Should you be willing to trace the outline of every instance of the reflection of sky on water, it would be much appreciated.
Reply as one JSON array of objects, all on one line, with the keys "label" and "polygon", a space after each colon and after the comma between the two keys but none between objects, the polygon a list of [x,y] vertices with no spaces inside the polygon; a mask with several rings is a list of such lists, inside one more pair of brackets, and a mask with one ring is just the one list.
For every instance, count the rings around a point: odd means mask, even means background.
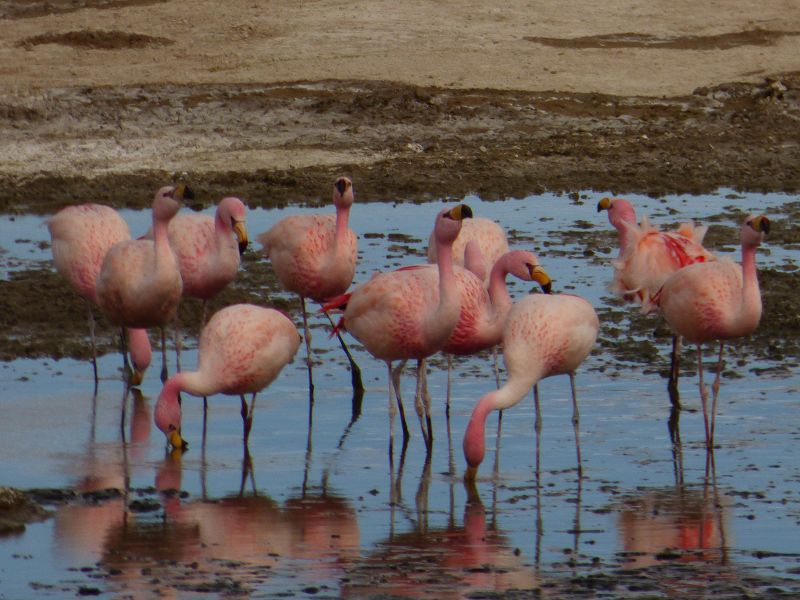
[{"label": "reflection of sky on water", "polygon": [[[441,560],[438,572],[455,576],[464,566],[448,567],[436,544],[462,543],[467,530],[468,498],[462,483],[461,437],[474,402],[493,385],[487,357],[456,361],[450,447],[443,408],[445,373],[435,365],[428,378],[434,400],[435,447],[429,477],[425,476],[423,444],[415,428],[403,467],[390,472],[387,457],[387,399],[385,367],[356,349],[367,389],[362,415],[338,448],[350,419],[350,377],[337,346],[324,334],[320,318],[314,344],[320,364],[315,371],[317,394],[309,453],[306,371],[302,360],[296,360],[258,400],[250,446],[254,470],[245,490],[260,493],[252,508],[274,529],[275,538],[251,539],[251,547],[237,556],[235,543],[258,531],[259,519],[237,536],[236,516],[249,513],[232,499],[242,487],[241,424],[238,399],[211,397],[207,444],[203,452],[200,399],[184,399],[184,434],[191,444],[176,470],[167,471],[162,436],[157,430],[131,431],[131,413],[150,410],[161,387],[155,372],[144,382],[140,404],[129,401],[124,447],[120,435],[121,384],[117,375],[120,359],[113,355],[100,358],[100,393],[93,404],[90,365],[74,360],[19,360],[0,365],[0,390],[4,411],[0,426],[0,483],[22,487],[78,487],[84,482],[146,490],[175,476],[189,497],[164,499],[155,513],[125,513],[122,498],[96,506],[70,506],[46,523],[30,525],[24,535],[0,540],[0,586],[9,597],[31,595],[31,581],[43,584],[70,581],[106,585],[71,569],[119,559],[112,544],[144,544],[136,551],[144,562],[154,557],[146,547],[166,526],[180,541],[181,560],[211,560],[209,547],[220,548],[219,559],[275,562],[269,579],[252,584],[265,591],[299,587],[296,571],[312,558],[286,540],[297,534],[298,510],[292,504],[305,490],[320,490],[324,483],[347,510],[314,517],[322,537],[350,522],[353,531],[336,533],[344,560],[320,579],[338,590],[340,576],[355,564],[368,568],[421,546]],[[669,402],[663,381],[636,368],[611,377],[595,370],[604,357],[591,357],[577,377],[585,476],[577,504],[568,379],[549,379],[540,384],[543,405],[542,466],[538,527],[533,447],[533,404],[529,399],[505,414],[497,480],[490,478],[495,446],[493,418],[487,428],[487,459],[477,487],[493,547],[518,573],[590,573],[593,556],[603,565],[624,565],[625,530],[635,542],[648,527],[672,545],[690,539],[691,517],[668,499],[676,484],[675,465],[666,425]],[[800,516],[800,472],[793,454],[799,433],[796,378],[755,377],[745,364],[745,379],[723,381],[717,425],[716,482],[722,510],[710,514],[725,528],[729,562],[783,575],[798,567],[797,558],[762,554],[796,552],[796,529]],[[604,305],[616,238],[595,203],[603,194],[588,193],[577,202],[564,195],[490,203],[467,199],[477,213],[534,238],[530,244],[562,290],[569,285],[600,307]],[[357,281],[364,281],[374,269],[420,261],[438,204],[387,204],[362,204],[353,209],[352,227],[361,234]],[[716,214],[733,204],[748,209],[780,204],[787,197],[744,194],[735,199],[713,196],[661,200],[632,196],[656,222]],[[12,269],[50,260],[41,216],[0,218],[1,257]],[[695,377],[686,377],[680,387],[688,410],[681,417],[683,476],[689,495],[703,491],[705,456]],[[564,231],[609,236],[609,250],[586,259],[582,246]],[[287,214],[301,209],[251,211],[248,227],[253,237]],[[785,264],[796,251],[771,248],[767,240],[759,264]],[[148,228],[149,214],[125,211],[134,236]],[[700,536],[717,549],[721,531],[711,528]],[[407,409],[411,409],[412,376],[403,379]],[[571,567],[565,548],[587,557]],[[282,549],[278,561],[266,549],[270,539]],[[93,537],[82,522],[94,524],[107,535]],[[660,505],[659,519],[640,512]],[[197,356],[189,349],[184,364],[194,366]],[[663,548],[643,548],[647,561]],[[512,294],[527,293],[527,287],[511,284]],[[213,513],[221,513],[219,530],[212,527]],[[714,563],[720,553],[712,552],[701,559]],[[494,589],[484,581],[475,589]],[[132,585],[122,576],[116,585]]]}]

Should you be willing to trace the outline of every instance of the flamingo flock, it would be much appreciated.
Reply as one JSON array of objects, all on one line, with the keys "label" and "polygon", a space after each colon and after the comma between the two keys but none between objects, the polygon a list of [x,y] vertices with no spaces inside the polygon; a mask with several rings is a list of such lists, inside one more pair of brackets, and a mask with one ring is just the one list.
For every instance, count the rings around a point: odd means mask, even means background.
[{"label": "flamingo flock", "polygon": [[[252,431],[256,394],[267,388],[293,359],[301,343],[305,343],[310,397],[313,404],[313,353],[305,299],[318,303],[348,356],[355,392],[363,392],[360,371],[341,335],[348,333],[373,357],[385,363],[387,372],[390,454],[393,447],[395,416],[400,414],[404,448],[411,436],[400,390],[401,375],[408,360],[417,360],[415,407],[427,453],[433,449],[432,404],[428,389],[426,360],[435,355],[471,355],[490,348],[502,350],[507,381],[477,400],[462,439],[466,480],[473,481],[486,454],[485,425],[489,413],[514,407],[533,389],[537,432],[541,425],[538,382],[561,373],[569,377],[578,474],[582,466],[575,373],[593,350],[601,327],[596,311],[587,300],[575,294],[554,293],[554,283],[534,252],[509,248],[506,233],[492,220],[476,216],[466,203],[444,208],[433,216],[427,263],[376,272],[361,283],[354,282],[357,259],[357,234],[350,228],[349,217],[355,198],[352,180],[340,176],[333,185],[334,215],[297,215],[284,218],[256,237],[270,268],[284,288],[300,297],[302,336],[291,316],[268,306],[233,304],[216,311],[206,323],[206,304],[236,277],[248,240],[245,202],[232,196],[220,201],[214,218],[181,213],[181,201],[192,194],[184,184],[162,187],[154,194],[151,230],[140,239],[132,239],[126,223],[116,211],[95,203],[65,208],[48,220],[55,269],[89,305],[93,372],[98,382],[93,306],[120,329],[126,387],[140,385],[151,354],[146,328],[161,331],[162,383],[153,418],[171,448],[187,447],[181,432],[182,393],[204,397],[221,394],[240,396],[244,446]],[[762,310],[755,255],[771,225],[765,215],[748,215],[741,227],[742,264],[717,256],[702,245],[706,228],[688,222],[675,231],[663,232],[644,217],[637,223],[633,204],[622,198],[602,198],[596,209],[607,211],[609,222],[618,232],[619,256],[612,264],[610,289],[624,300],[661,315],[675,335],[671,383],[677,385],[679,338],[697,345],[698,373],[707,448],[712,451],[725,341],[748,335],[757,328]],[[167,373],[165,327],[176,326],[176,349],[180,348],[177,326],[178,306],[185,295],[203,300],[203,321],[196,370]],[[704,384],[701,345],[706,342],[720,343],[711,409]],[[541,291],[513,299],[505,283],[508,275],[540,285]],[[335,326],[331,313],[340,313]]]}]

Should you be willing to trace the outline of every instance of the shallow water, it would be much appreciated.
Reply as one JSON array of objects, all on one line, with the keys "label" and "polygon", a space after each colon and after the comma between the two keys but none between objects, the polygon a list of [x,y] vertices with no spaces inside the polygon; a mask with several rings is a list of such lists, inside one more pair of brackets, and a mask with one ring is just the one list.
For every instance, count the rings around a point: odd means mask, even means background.
[{"label": "shallow water", "polygon": [[[71,360],[17,360],[0,366],[3,417],[0,423],[0,484],[21,488],[71,488],[79,491],[120,490],[52,503],[54,517],[0,540],[0,598],[59,597],[79,593],[126,597],[310,596],[458,598],[515,589],[583,589],[583,594],[690,597],[716,585],[728,590],[800,591],[800,468],[793,454],[800,435],[797,369],[782,377],[753,374],[754,362],[735,367],[745,377],[722,382],[713,466],[704,448],[696,377],[682,377],[681,445],[673,445],[666,427],[670,404],[664,379],[598,351],[577,373],[584,475],[577,478],[568,379],[561,377],[542,381],[543,423],[540,478],[536,477],[533,401],[530,397],[505,413],[498,452],[494,427],[488,427],[487,454],[475,490],[464,487],[461,439],[474,402],[494,385],[489,354],[456,361],[449,426],[444,411],[446,375],[441,359],[433,362],[428,379],[434,403],[434,450],[429,463],[413,412],[413,369],[403,379],[412,438],[404,454],[397,443],[389,462],[386,371],[352,342],[367,388],[360,415],[354,422],[349,373],[337,344],[329,339],[321,318],[314,316],[316,396],[310,427],[304,348],[270,388],[259,395],[250,442],[251,469],[243,458],[238,399],[212,396],[204,444],[201,400],[185,399],[183,432],[191,447],[181,456],[166,455],[163,437],[152,425],[152,408],[160,388],[157,368],[151,368],[138,396],[128,398],[125,424],[121,424],[122,389],[117,355],[100,359],[100,391],[94,398],[90,364]],[[618,308],[606,291],[616,241],[604,213],[596,214],[599,192],[576,197],[550,196],[495,202],[466,198],[477,215],[491,217],[514,232],[512,246],[536,250],[558,289],[583,295],[598,308]],[[350,224],[360,235],[359,282],[377,270],[421,261],[438,204],[357,204]],[[657,223],[729,213],[727,207],[764,211],[779,220],[785,196],[720,193],[714,196],[632,200]],[[37,217],[2,218],[0,240],[9,270],[48,260],[47,231]],[[253,238],[283,216],[306,209],[252,210],[247,223]],[[798,251],[767,245],[758,254],[759,265],[784,266],[796,260]],[[618,571],[645,574],[648,582],[589,584]],[[123,212],[135,235],[147,229],[149,213]],[[586,256],[586,238],[609,240]],[[183,365],[197,364],[191,342]],[[513,284],[512,295],[526,294],[529,285]]]}]

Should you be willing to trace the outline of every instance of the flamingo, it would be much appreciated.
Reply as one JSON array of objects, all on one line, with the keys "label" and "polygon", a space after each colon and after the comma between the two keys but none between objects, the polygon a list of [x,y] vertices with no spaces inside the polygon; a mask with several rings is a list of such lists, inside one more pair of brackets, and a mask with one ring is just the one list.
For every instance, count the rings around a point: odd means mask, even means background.
[{"label": "flamingo", "polygon": [[[547,294],[551,288],[551,278],[540,265],[536,255],[528,251],[514,250],[503,254],[495,263],[490,273],[488,291],[479,276],[469,269],[455,267],[461,298],[461,309],[458,322],[442,349],[448,356],[448,383],[450,372],[450,355],[470,355],[496,346],[501,342],[504,324],[513,303],[506,286],[506,275],[511,274],[524,281],[536,281]],[[439,277],[434,269],[426,270],[432,280]],[[446,407],[449,414],[449,393]],[[429,285],[436,285],[436,281],[432,281]]]},{"label": "flamingo", "polygon": [[162,348],[162,382],[167,378],[166,355],[166,342],[163,327],[175,319],[182,291],[182,282],[176,257],[169,245],[167,233],[168,223],[176,214],[184,197],[193,198],[191,190],[182,183],[176,187],[167,186],[159,189],[154,198],[152,213],[154,240],[123,240],[111,247],[104,258],[96,283],[96,290],[99,307],[113,324],[122,326],[122,347],[124,356],[127,345],[124,327],[145,328],[157,326],[161,328]]},{"label": "flamingo", "polygon": [[[663,232],[651,224],[645,215],[642,220],[637,226],[635,210],[627,199],[603,197],[598,203],[597,211],[607,210],[609,222],[618,230],[620,249],[618,258],[614,262],[614,277],[609,287],[612,292],[629,302],[633,302],[647,307],[654,296],[672,273],[688,265],[716,260],[715,255],[703,247],[702,242],[708,226],[696,226],[690,222],[682,223],[676,231]],[[673,336],[669,387],[676,391],[679,372],[679,354],[681,341],[679,336]]]},{"label": "flamingo", "polygon": [[[202,325],[206,323],[208,301],[219,293],[236,277],[240,264],[240,257],[249,244],[246,223],[247,208],[239,198],[227,197],[219,202],[214,217],[195,213],[179,213],[170,221],[168,229],[169,242],[177,258],[183,283],[183,296],[202,299]],[[180,370],[180,332],[176,321],[176,341],[178,364]],[[148,237],[152,237],[152,232],[148,232]]]},{"label": "flamingo", "polygon": [[[310,395],[313,400],[311,336],[305,304],[306,297],[320,304],[333,297],[344,293],[353,281],[357,256],[357,235],[348,225],[350,210],[354,202],[354,192],[352,181],[346,177],[340,177],[334,183],[333,200],[337,215],[295,215],[284,218],[267,231],[258,236],[257,240],[263,247],[263,253],[270,261],[277,277],[283,286],[300,297],[306,349]],[[354,392],[363,392],[360,369],[354,360],[341,336],[336,332],[350,365]]]},{"label": "flamingo", "polygon": [[579,411],[575,391],[574,372],[588,355],[596,340],[599,329],[599,320],[592,306],[585,300],[577,296],[562,294],[556,295],[536,294],[527,296],[514,304],[509,313],[503,333],[504,358],[508,375],[507,382],[499,389],[487,393],[475,405],[463,439],[463,451],[467,463],[466,480],[473,481],[485,454],[485,421],[491,410],[504,410],[515,405],[534,387],[537,417],[537,427],[540,422],[539,400],[536,385],[541,379],[555,375],[568,374],[570,379],[573,408],[572,422],[575,433],[578,473],[583,473],[579,440]]},{"label": "flamingo", "polygon": [[[116,210],[110,207],[93,203],[65,207],[46,221],[51,238],[51,249],[56,270],[87,303],[92,359],[95,387],[98,383],[95,325],[93,306],[97,304],[96,282],[104,258],[109,249],[117,243],[131,238],[128,225]],[[127,333],[130,341],[129,348],[133,368],[129,378],[132,385],[140,385],[144,372],[151,362],[152,354],[149,338],[145,329],[129,329]],[[130,368],[126,363],[126,371]]]},{"label": "flamingo", "polygon": [[[473,272],[488,285],[491,267],[501,256],[509,251],[507,237],[505,232],[500,225],[485,217],[475,217],[462,223],[462,229],[453,245],[452,252],[454,265],[464,267]],[[428,262],[434,265],[437,261],[437,252],[434,236],[432,232],[429,240],[427,252]]]},{"label": "flamingo", "polygon": [[[451,247],[461,228],[463,219],[473,216],[469,206],[462,204],[451,208],[442,209],[437,215],[434,228],[434,236],[437,249],[437,266],[415,265],[392,271],[373,274],[372,278],[349,293],[333,299],[324,305],[325,311],[346,306],[339,326],[347,329],[374,357],[386,361],[389,378],[390,450],[393,446],[394,396],[400,413],[405,446],[409,435],[399,388],[399,380],[406,361],[413,358],[421,361],[441,350],[459,319],[461,301],[452,261]],[[421,382],[417,382],[416,411],[422,425]],[[438,270],[438,285],[431,285],[428,269]],[[428,421],[428,434],[422,426],[427,448],[431,449],[430,426]],[[396,369],[392,370],[392,361],[402,361]],[[424,369],[418,370],[418,378],[424,378]]]},{"label": "flamingo", "polygon": [[[236,304],[224,308],[213,315],[204,328],[200,336],[198,367],[194,372],[179,372],[165,382],[158,398],[155,409],[155,423],[166,436],[169,444],[176,448],[182,448],[186,445],[181,436],[181,408],[178,394],[183,391],[196,396],[208,396],[218,393],[240,396],[241,401],[245,448],[248,441],[252,423],[256,394],[272,383],[286,364],[292,360],[300,344],[299,333],[290,319],[277,310],[248,304]],[[248,393],[253,394],[249,410],[244,395]]]},{"label": "flamingo", "polygon": [[[658,306],[672,330],[697,347],[699,381],[704,420],[706,442],[707,448],[713,449],[715,415],[721,374],[724,341],[748,335],[757,328],[762,312],[762,304],[754,255],[771,227],[768,218],[762,215],[747,215],[741,227],[740,234],[742,258],[742,265],[728,259],[691,265],[678,271],[668,278],[652,303]],[[707,391],[703,383],[703,372],[701,344],[711,341],[719,341],[719,355],[715,380],[712,386],[713,396],[710,421],[707,406]]]}]

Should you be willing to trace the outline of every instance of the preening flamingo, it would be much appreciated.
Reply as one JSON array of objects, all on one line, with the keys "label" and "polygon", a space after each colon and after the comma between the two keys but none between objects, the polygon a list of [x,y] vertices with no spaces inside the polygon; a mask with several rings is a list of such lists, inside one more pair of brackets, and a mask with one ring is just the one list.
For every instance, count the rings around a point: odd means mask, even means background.
[{"label": "preening flamingo", "polygon": [[[461,299],[461,308],[458,322],[441,350],[449,355],[470,355],[495,346],[501,342],[505,321],[513,303],[506,286],[506,277],[509,273],[524,281],[536,281],[547,294],[551,289],[551,278],[540,265],[536,255],[528,251],[514,250],[504,254],[495,262],[490,274],[488,290],[478,275],[465,268],[455,268]],[[436,285],[437,272],[431,269],[427,271],[431,280],[430,286]],[[450,372],[450,361],[448,355],[448,383]],[[448,394],[448,413],[450,399]]]},{"label": "preening flamingo", "polygon": [[504,356],[508,379],[500,389],[489,392],[480,399],[474,408],[463,439],[463,450],[467,465],[465,479],[473,481],[485,454],[485,421],[491,410],[504,410],[515,405],[534,387],[536,403],[537,425],[540,421],[539,399],[536,384],[542,379],[554,375],[569,374],[573,406],[573,425],[575,433],[578,473],[582,473],[582,465],[579,438],[579,412],[575,390],[574,372],[591,351],[599,332],[599,320],[592,306],[585,300],[577,296],[562,294],[556,295],[536,294],[527,296],[514,304],[507,318],[503,335]]},{"label": "preening flamingo", "polygon": [[[702,242],[707,226],[696,226],[690,222],[682,223],[676,231],[663,232],[651,224],[646,216],[637,225],[635,209],[627,199],[605,197],[598,202],[597,211],[607,210],[609,222],[618,230],[620,249],[618,258],[613,262],[614,276],[609,288],[614,293],[627,301],[647,307],[653,297],[672,273],[691,264],[717,260],[715,255],[704,248]],[[671,362],[670,386],[676,389],[679,372],[680,337],[674,336]]]},{"label": "preening flamingo", "polygon": [[[201,299],[203,308],[202,325],[206,323],[208,301],[219,293],[236,277],[240,264],[240,256],[249,244],[246,223],[247,208],[239,198],[227,197],[219,202],[214,217],[197,213],[180,212],[170,221],[168,229],[169,242],[177,258],[183,283],[183,295]],[[180,330],[176,319],[176,346],[178,357],[178,369],[180,369]]]},{"label": "preening flamingo", "polygon": [[181,184],[176,187],[167,186],[159,189],[154,198],[152,213],[154,239],[124,240],[114,245],[107,253],[103,261],[96,284],[98,302],[102,311],[113,324],[122,326],[122,346],[124,355],[127,344],[124,327],[145,328],[160,326],[162,341],[162,381],[166,379],[166,342],[163,327],[174,321],[182,291],[182,282],[176,258],[169,244],[167,231],[168,223],[176,214],[184,197],[191,198],[193,194],[185,185]]},{"label": "preening flamingo", "polygon": [[[474,273],[488,285],[491,268],[502,255],[509,251],[507,237],[505,232],[500,225],[485,217],[476,217],[464,222],[461,231],[453,245],[452,252],[454,265],[466,268]],[[428,262],[433,264],[437,263],[437,251],[433,231],[429,239],[427,252]]]},{"label": "preening flamingo", "polygon": [[[743,222],[740,232],[742,259],[741,266],[727,258],[715,262],[694,264],[678,271],[668,278],[653,302],[659,307],[667,322],[674,332],[697,346],[699,382],[704,419],[706,442],[708,448],[713,449],[715,415],[721,374],[724,341],[748,335],[757,328],[762,312],[762,303],[755,261],[755,254],[770,226],[768,218],[762,215],[749,215]],[[707,393],[703,380],[701,343],[719,340],[719,351],[710,420],[707,407]]]},{"label": "preening flamingo", "polygon": [[[117,243],[131,238],[128,225],[118,212],[107,206],[91,203],[65,207],[47,221],[51,242],[51,249],[56,270],[87,303],[93,369],[96,386],[98,381],[96,357],[95,321],[93,307],[98,303],[96,284],[103,260],[109,249]],[[128,333],[130,354],[133,368],[129,378],[132,386],[141,383],[144,372],[151,362],[152,352],[147,332],[142,329],[129,329]]]},{"label": "preening flamingo", "polygon": [[[351,180],[346,177],[339,177],[334,184],[333,201],[337,215],[295,215],[284,218],[267,231],[258,236],[257,240],[263,247],[264,254],[270,261],[278,279],[286,289],[299,295],[303,319],[310,391],[313,399],[311,336],[305,304],[305,298],[321,303],[346,291],[352,283],[357,259],[357,236],[348,224],[350,210],[354,202],[354,190]],[[354,391],[363,391],[360,371],[340,335],[339,340],[350,364]]]},{"label": "preening flamingo", "polygon": [[[408,439],[408,431],[399,388],[399,379],[406,361],[410,359],[421,361],[441,350],[459,319],[461,299],[452,262],[451,247],[461,228],[463,219],[471,217],[473,212],[466,204],[441,210],[436,216],[434,235],[437,248],[437,266],[415,265],[388,272],[379,272],[349,293],[334,299],[324,305],[326,310],[346,306],[340,325],[347,329],[373,356],[386,362],[389,378],[390,449],[392,447],[395,398],[401,417],[404,441]],[[430,285],[428,269],[438,269],[438,285]],[[419,382],[417,388],[417,412],[422,419]],[[427,433],[422,432],[430,449],[430,422]],[[396,369],[392,370],[392,361],[403,361]],[[420,368],[418,378],[424,378],[424,368]]]},{"label": "preening flamingo", "polygon": [[[186,445],[181,436],[181,407],[178,395],[181,391],[197,396],[210,396],[217,393],[240,396],[241,403],[245,446],[247,445],[252,423],[256,394],[272,383],[286,364],[292,360],[300,344],[299,333],[290,319],[277,310],[246,304],[238,304],[224,308],[213,315],[202,331],[199,343],[198,368],[193,372],[182,371],[176,374],[164,384],[155,406],[155,422],[173,447],[180,448]],[[249,410],[244,395],[248,393],[252,394]]]}]

